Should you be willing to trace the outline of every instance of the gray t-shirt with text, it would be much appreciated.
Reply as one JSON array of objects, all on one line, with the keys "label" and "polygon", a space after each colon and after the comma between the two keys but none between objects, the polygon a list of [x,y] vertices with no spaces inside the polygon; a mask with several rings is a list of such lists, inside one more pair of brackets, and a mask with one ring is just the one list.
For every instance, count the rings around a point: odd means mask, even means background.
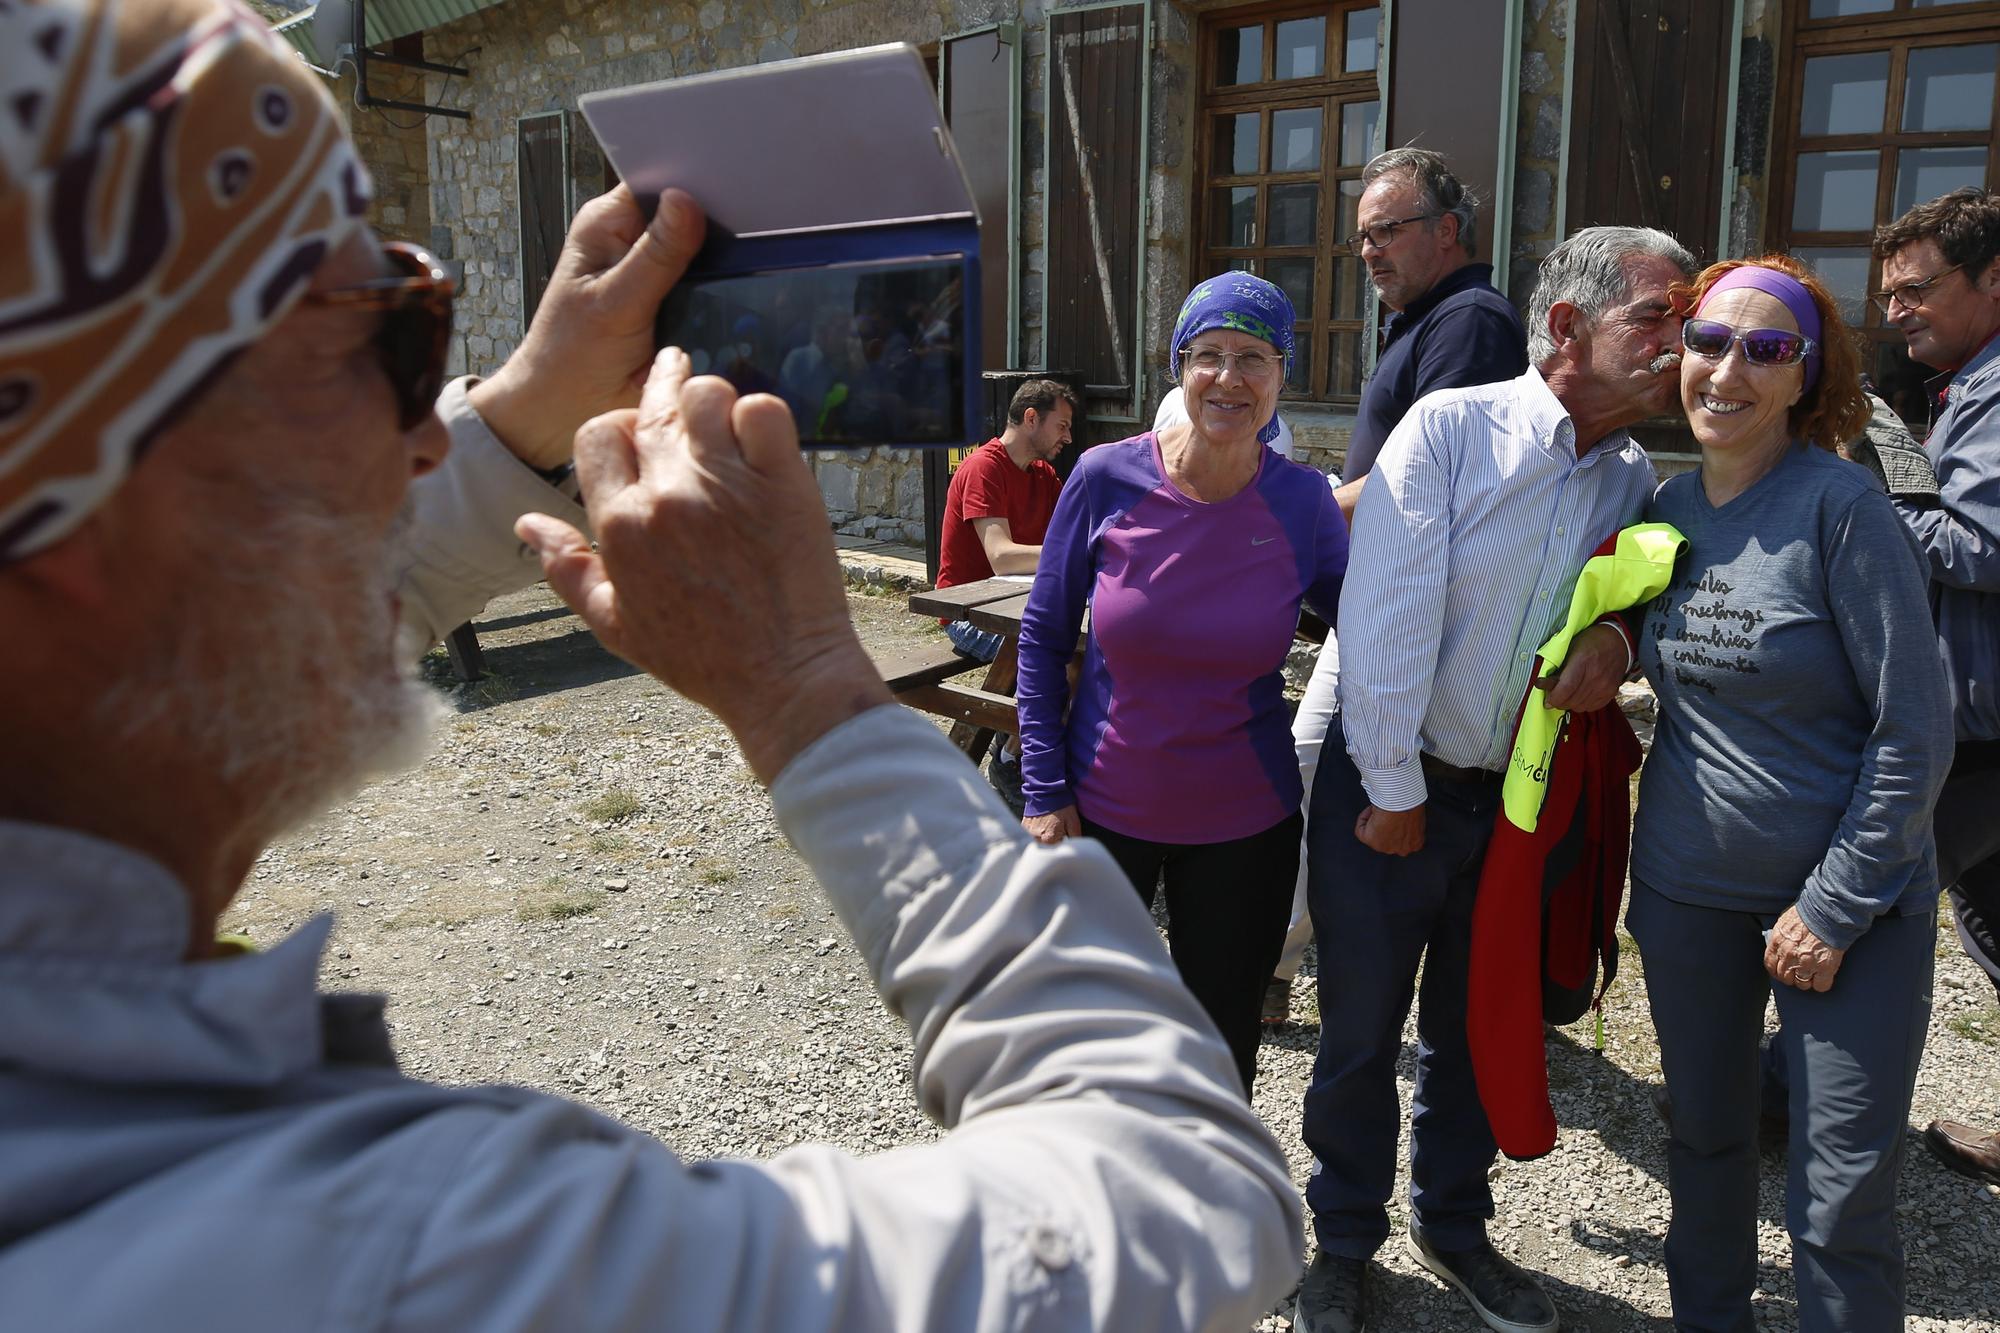
[{"label": "gray t-shirt with text", "polygon": [[1924,569],[1909,533],[1865,469],[1810,446],[1794,445],[1772,471],[1719,509],[1709,503],[1697,471],[1662,484],[1645,517],[1674,524],[1690,542],[1672,585],[1646,608],[1639,659],[1660,700],[1658,730],[1642,779],[1633,835],[1632,874],[1672,899],[1697,905],[1774,914],[1796,903],[1807,926],[1832,948],[1847,948],[1883,912],[1899,905],[1930,910],[1939,891],[1930,836],[1930,812],[1953,752],[1950,701],[1935,644]]}]

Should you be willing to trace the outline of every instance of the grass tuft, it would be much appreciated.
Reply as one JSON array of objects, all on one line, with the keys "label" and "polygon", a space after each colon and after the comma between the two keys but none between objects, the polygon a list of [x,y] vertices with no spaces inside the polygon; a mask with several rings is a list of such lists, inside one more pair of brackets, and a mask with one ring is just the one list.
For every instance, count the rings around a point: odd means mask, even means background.
[{"label": "grass tuft", "polygon": [[584,803],[580,808],[585,817],[598,822],[611,822],[629,817],[639,812],[643,805],[637,797],[625,789],[613,788]]}]

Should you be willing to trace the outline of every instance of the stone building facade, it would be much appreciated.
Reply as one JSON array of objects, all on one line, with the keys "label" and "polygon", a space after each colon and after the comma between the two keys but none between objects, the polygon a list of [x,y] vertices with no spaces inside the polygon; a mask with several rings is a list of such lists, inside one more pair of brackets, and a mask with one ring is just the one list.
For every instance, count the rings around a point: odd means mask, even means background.
[{"label": "stone building facade", "polygon": [[[409,99],[465,108],[468,121],[358,111],[353,124],[379,177],[378,219],[386,231],[421,237],[465,274],[455,366],[478,373],[502,362],[521,338],[536,258],[523,248],[521,126],[533,117],[560,116],[562,163],[555,207],[564,219],[610,179],[577,105],[591,91],[889,41],[913,42],[935,60],[964,35],[997,30],[1018,73],[1008,93],[1019,161],[1003,219],[988,215],[984,260],[1011,268],[1009,339],[1015,368],[1044,367],[1064,325],[1049,308],[1076,281],[1079,240],[1063,175],[1072,152],[1136,198],[1107,247],[1131,276],[1104,309],[1132,310],[1125,384],[1108,370],[1069,364],[1093,383],[1085,439],[1111,439],[1143,429],[1163,391],[1171,321],[1193,277],[1245,262],[1277,272],[1291,253],[1316,263],[1318,368],[1283,407],[1306,460],[1330,468],[1342,459],[1379,312],[1366,297],[1341,317],[1344,253],[1338,241],[1359,160],[1390,141],[1445,145],[1492,203],[1482,225],[1502,289],[1524,304],[1539,261],[1561,236],[1588,222],[1657,222],[1677,230],[1704,259],[1787,246],[1824,258],[1890,372],[1888,343],[1859,296],[1869,277],[1865,230],[1905,191],[1898,169],[1933,191],[1998,170],[1975,147],[1993,138],[1991,44],[2000,2],[1971,0],[1943,7],[1888,0],[1862,7],[1893,17],[1831,17],[1831,0],[1362,0],[1163,0],[1066,6],[1023,0],[373,0],[425,16],[411,32],[426,59],[466,68],[466,77],[395,75]],[[1851,133],[1821,147],[1824,73],[1872,43],[1885,69],[1941,70],[1928,104],[1884,110],[1878,139],[1883,188],[1858,207],[1833,194],[1859,147]],[[915,540],[924,526],[923,462],[907,450],[816,453],[813,457],[833,522],[844,530]],[[1051,31],[1065,42],[1139,42],[1138,77],[1112,98],[1121,129],[1113,142],[1071,141],[1078,113],[1051,85]],[[1275,254],[1278,196],[1305,178],[1278,171],[1278,120],[1316,99],[1323,110],[1321,199],[1307,249]],[[1223,130],[1231,121],[1257,156],[1252,176],[1230,176]],[[1898,137],[1912,114],[1967,140],[1962,148]],[[1109,11],[1130,30],[1076,35],[1089,14]],[[1916,83],[1882,75],[1884,103]],[[1309,28],[1325,39],[1307,55],[1296,34]],[[1337,372],[1333,342],[1356,357]]]}]

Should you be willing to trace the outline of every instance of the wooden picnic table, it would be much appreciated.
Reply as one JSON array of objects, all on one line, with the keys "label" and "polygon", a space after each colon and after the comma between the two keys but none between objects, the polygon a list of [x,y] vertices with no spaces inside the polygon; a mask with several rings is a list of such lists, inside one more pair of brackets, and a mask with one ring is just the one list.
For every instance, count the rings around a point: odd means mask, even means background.
[{"label": "wooden picnic table", "polygon": [[[913,593],[908,601],[910,611],[928,618],[969,621],[975,628],[1002,635],[1002,646],[977,687],[952,678],[974,672],[981,664],[945,646],[878,663],[898,702],[955,720],[950,738],[978,764],[997,733],[1019,734],[1015,699],[1018,638],[1029,591],[1026,580],[1003,576],[977,582]],[[1303,610],[1296,637],[1323,644],[1328,634],[1327,625],[1309,610]]]},{"label": "wooden picnic table", "polygon": [[[1014,694],[1017,670],[1017,642],[1029,589],[1025,579],[1002,577],[911,594],[908,605],[912,613],[945,620],[967,619],[975,627],[1002,636],[1001,648],[990,665],[959,655],[947,645],[931,652],[879,665],[898,702],[954,720],[951,738],[976,764],[982,760],[996,735],[1019,733]],[[985,668],[977,686],[952,678]]]}]

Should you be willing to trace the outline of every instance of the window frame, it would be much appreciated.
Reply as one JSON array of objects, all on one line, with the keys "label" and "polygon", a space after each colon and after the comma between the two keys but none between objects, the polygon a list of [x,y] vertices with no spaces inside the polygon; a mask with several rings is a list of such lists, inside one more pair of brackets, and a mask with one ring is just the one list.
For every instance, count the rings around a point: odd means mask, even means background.
[{"label": "window frame", "polygon": [[[1382,11],[1382,0],[1279,1],[1202,14],[1197,34],[1190,267],[1196,281],[1227,268],[1246,267],[1258,272],[1272,259],[1309,259],[1314,267],[1311,310],[1299,309],[1296,332],[1309,338],[1303,388],[1285,387],[1281,397],[1290,402],[1350,405],[1358,402],[1375,296],[1359,260],[1351,256],[1340,239],[1343,183],[1356,181],[1380,137],[1386,108],[1381,97],[1379,69],[1385,53],[1378,26],[1375,66],[1350,74],[1344,68],[1347,16],[1358,11]],[[1220,35],[1228,30],[1259,25],[1263,34],[1260,73],[1275,72],[1277,24],[1293,19],[1318,17],[1326,21],[1321,73],[1311,78],[1220,84]],[[1316,170],[1287,172],[1269,170],[1273,115],[1281,111],[1306,108],[1320,109],[1320,161]],[[1309,244],[1274,246],[1265,242],[1269,186],[1314,183],[1319,191],[1314,237]],[[1235,187],[1258,187],[1252,243],[1242,246],[1219,245],[1211,229],[1215,191]],[[1257,171],[1245,175],[1217,167],[1216,125],[1222,118],[1245,113],[1259,114]],[[1360,164],[1340,163],[1343,109],[1358,102],[1375,104],[1375,131]],[[1345,259],[1362,290],[1358,315],[1334,317],[1335,276]],[[1351,336],[1354,353],[1351,389],[1331,385],[1334,339]]]},{"label": "window frame", "polygon": [[[1818,19],[1808,17],[1810,0],[1794,0],[1785,7],[1782,48],[1791,53],[1778,84],[1765,239],[1771,249],[1791,254],[1800,249],[1869,249],[1874,227],[1892,220],[1900,152],[1912,148],[1985,147],[1985,185],[2000,189],[2000,60],[1996,60],[1993,104],[1984,130],[1901,131],[1909,58],[1913,50],[2000,43],[2000,4],[1993,1],[1947,8],[1913,7],[1910,0],[1898,0],[1892,12]],[[1814,58],[1877,52],[1889,54],[1882,127],[1873,133],[1807,136],[1801,131],[1807,63]],[[1794,227],[1800,159],[1805,154],[1846,151],[1875,153],[1877,174],[1873,224],[1867,230],[1817,231]],[[1899,352],[1905,344],[1871,301],[1864,301],[1861,321],[1853,327],[1865,343],[1863,369],[1874,377],[1884,345]],[[1880,290],[1881,261],[1869,254],[1866,294]],[[1933,373],[1918,365],[1914,373],[1921,378]]]}]

